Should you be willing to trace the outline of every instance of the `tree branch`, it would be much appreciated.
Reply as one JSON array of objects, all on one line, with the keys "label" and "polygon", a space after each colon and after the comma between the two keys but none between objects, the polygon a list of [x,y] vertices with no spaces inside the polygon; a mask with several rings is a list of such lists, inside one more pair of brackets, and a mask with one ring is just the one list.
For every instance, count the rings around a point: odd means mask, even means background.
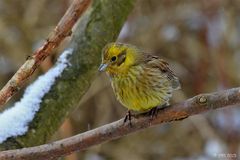
[{"label": "tree branch", "polygon": [[72,35],[71,42],[67,48],[71,48],[73,51],[71,55],[69,55],[68,60],[71,65],[67,66],[59,77],[55,81],[49,92],[45,94],[41,101],[39,110],[34,117],[33,121],[29,124],[27,133],[21,136],[13,137],[9,138],[0,145],[0,150],[14,149],[19,148],[35,146],[44,144],[49,140],[72,110],[79,106],[79,102],[90,86],[92,81],[96,76],[98,67],[101,60],[101,50],[107,43],[115,41],[129,13],[134,6],[135,0],[93,0],[92,4],[81,18]]},{"label": "tree branch", "polygon": [[26,60],[26,61],[19,69],[14,75],[2,89],[0,92],[0,107],[2,107],[22,86],[26,81],[34,72],[44,59],[63,41],[65,37],[69,36],[71,34],[71,30],[73,26],[77,21],[82,14],[87,8],[90,4],[91,0],[75,0],[71,5],[65,14],[57,25],[54,30],[49,36],[44,44],[39,49],[35,51],[33,55]]},{"label": "tree branch", "polygon": [[123,123],[123,118],[117,121],[89,131],[77,135],[72,137],[57,141],[56,142],[39,146],[21,149],[16,150],[12,150],[0,152],[0,160],[30,160],[34,159],[38,160],[51,159],[59,157],[65,155],[69,154],[75,151],[79,151],[104,142],[122,137],[129,134],[161,123],[174,121],[183,119],[193,115],[198,114],[215,109],[229,106],[230,105],[240,104],[240,88],[234,88],[227,90],[213,93],[205,94],[201,94],[182,102],[173,105],[164,109],[159,112],[156,118],[152,119],[146,114],[142,114],[135,117],[132,122],[132,128],[128,125]]}]

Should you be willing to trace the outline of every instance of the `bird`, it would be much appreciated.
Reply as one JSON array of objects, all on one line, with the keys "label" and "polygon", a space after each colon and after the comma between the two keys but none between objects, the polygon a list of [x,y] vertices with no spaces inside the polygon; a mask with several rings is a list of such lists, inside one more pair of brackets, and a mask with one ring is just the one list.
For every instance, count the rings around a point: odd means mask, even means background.
[{"label": "bird", "polygon": [[137,47],[133,45],[116,42],[112,42],[107,44],[102,50],[102,62],[98,69],[101,72],[106,72],[110,79],[112,88],[117,99],[120,103],[128,109],[127,113],[125,117],[124,122],[129,120],[131,124],[132,111],[137,112],[148,112],[152,117],[156,112],[160,106],[160,109],[169,105],[169,101],[172,96],[173,91],[180,89],[181,87],[180,83],[178,78],[169,67],[169,65],[166,61],[155,55],[150,54],[143,51]]}]

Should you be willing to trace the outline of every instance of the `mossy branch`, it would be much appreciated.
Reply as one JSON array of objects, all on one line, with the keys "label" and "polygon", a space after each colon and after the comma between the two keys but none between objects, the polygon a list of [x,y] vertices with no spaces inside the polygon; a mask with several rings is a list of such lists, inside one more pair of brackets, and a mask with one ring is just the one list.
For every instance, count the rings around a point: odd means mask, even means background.
[{"label": "mossy branch", "polygon": [[39,66],[44,59],[51,54],[52,51],[59,46],[59,45],[66,37],[71,35],[72,29],[72,28],[79,18],[87,8],[90,4],[91,0],[75,0],[71,5],[65,14],[57,25],[53,31],[49,36],[46,41],[40,48],[35,51],[33,55],[28,57],[26,61],[19,69],[3,88],[0,91],[0,107],[3,107],[4,104],[7,103],[10,98],[18,91],[34,72]]},{"label": "mossy branch", "polygon": [[16,150],[4,151],[0,153],[0,160],[30,160],[34,159],[36,160],[53,159],[65,155],[69,154],[75,151],[79,151],[104,142],[122,137],[129,134],[155,125],[178,120],[181,120],[193,115],[198,114],[215,109],[229,106],[231,105],[240,104],[240,88],[234,88],[227,90],[213,93],[205,94],[201,94],[182,102],[173,105],[159,111],[157,117],[152,119],[148,114],[142,114],[135,117],[132,121],[132,126],[123,123],[123,119],[89,131],[77,135],[72,137],[57,141],[53,143],[29,148],[20,149]]},{"label": "mossy branch", "polygon": [[61,77],[58,78],[48,94],[45,95],[42,101],[40,109],[31,123],[28,131],[25,135],[12,138],[10,138],[2,144],[0,144],[0,150],[19,148],[38,145],[46,143],[56,131],[64,120],[72,110],[75,107],[77,107],[80,100],[89,87],[97,72],[97,68],[100,63],[101,57],[101,49],[108,43],[116,40],[121,28],[133,6],[135,0],[93,0],[92,5],[85,13],[77,26],[70,43],[69,47],[73,49],[73,53],[69,59],[71,65],[64,70]]}]

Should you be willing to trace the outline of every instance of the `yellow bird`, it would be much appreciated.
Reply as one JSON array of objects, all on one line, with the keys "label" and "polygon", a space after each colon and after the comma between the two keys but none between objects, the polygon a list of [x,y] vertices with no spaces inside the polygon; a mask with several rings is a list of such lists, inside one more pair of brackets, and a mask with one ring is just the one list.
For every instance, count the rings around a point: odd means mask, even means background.
[{"label": "yellow bird", "polygon": [[127,119],[131,121],[131,110],[144,112],[149,111],[151,115],[155,114],[157,106],[159,107],[164,106],[169,104],[169,100],[171,97],[174,90],[180,89],[180,84],[178,79],[173,73],[170,69],[168,63],[162,59],[157,56],[145,53],[136,47],[132,45],[119,43],[110,43],[105,46],[102,51],[102,63],[99,68],[99,71],[106,71],[110,78],[113,89],[118,101],[128,109],[128,112],[125,118],[124,123]]}]

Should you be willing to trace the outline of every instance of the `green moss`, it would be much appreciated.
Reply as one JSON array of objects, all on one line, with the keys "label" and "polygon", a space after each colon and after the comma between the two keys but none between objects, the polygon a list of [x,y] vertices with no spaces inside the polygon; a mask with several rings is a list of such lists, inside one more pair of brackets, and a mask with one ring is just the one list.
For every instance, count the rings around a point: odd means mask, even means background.
[{"label": "green moss", "polygon": [[82,18],[81,18],[76,30],[73,34],[73,38],[69,47],[74,49],[73,55],[69,59],[72,65],[65,69],[61,77],[58,78],[55,84],[51,89],[49,93],[45,95],[39,111],[30,125],[30,128],[26,135],[8,139],[7,141],[0,145],[0,150],[1,150],[32,146],[43,144],[47,142],[72,110],[77,107],[80,100],[89,87],[97,72],[97,68],[100,63],[101,57],[101,49],[108,43],[116,40],[122,26],[133,6],[134,0],[94,0],[91,8],[89,8]]}]

